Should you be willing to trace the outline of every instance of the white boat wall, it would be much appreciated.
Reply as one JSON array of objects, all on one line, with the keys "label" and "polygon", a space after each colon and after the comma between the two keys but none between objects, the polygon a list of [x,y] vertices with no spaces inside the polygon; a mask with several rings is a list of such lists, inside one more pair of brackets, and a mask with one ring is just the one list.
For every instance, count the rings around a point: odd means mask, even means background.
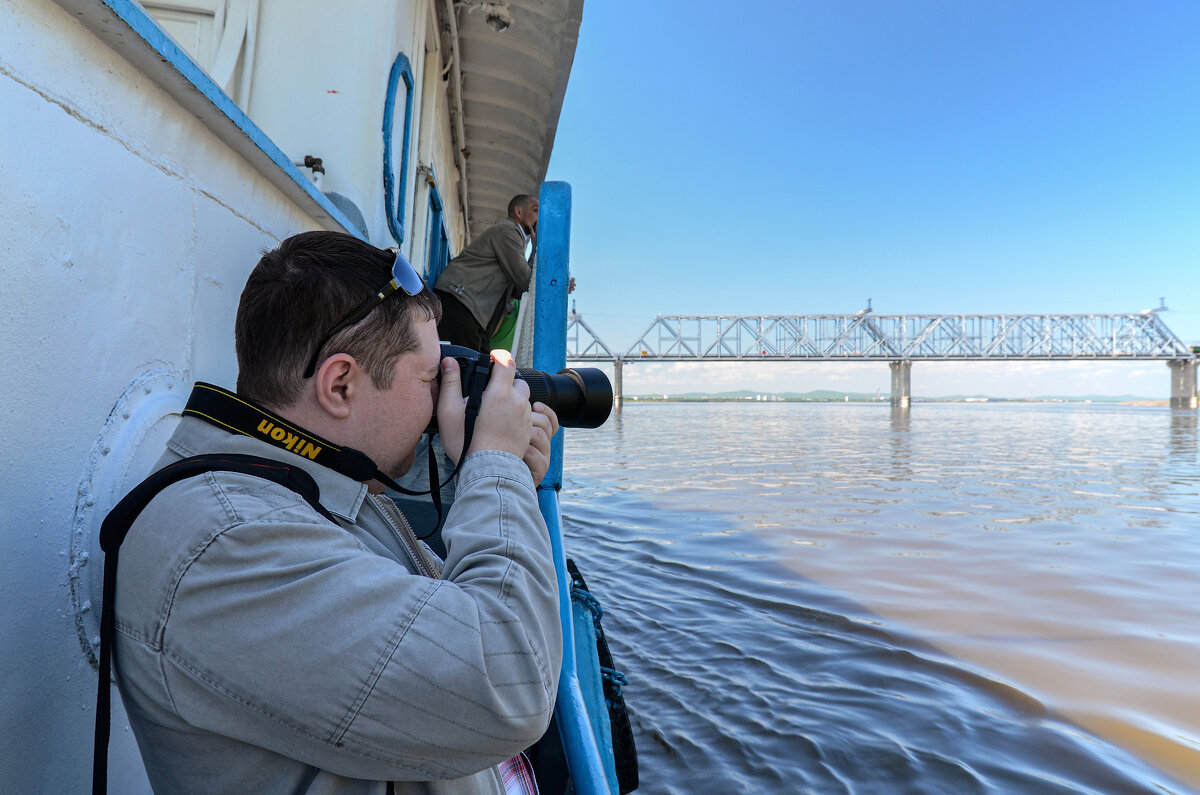
[{"label": "white boat wall", "polygon": [[[103,516],[125,490],[150,472],[195,380],[234,385],[233,320],[239,293],[259,254],[290,234],[311,229],[347,230],[381,246],[397,245],[431,275],[474,234],[501,217],[513,193],[536,193],[545,175],[579,29],[583,0],[362,0],[352,3],[283,0],[7,0],[0,5],[0,222],[4,229],[0,329],[4,353],[2,487],[6,550],[0,561],[3,744],[0,749],[0,789],[9,792],[74,792],[86,790],[91,774],[101,567],[96,535]],[[115,698],[109,786],[114,793],[150,790],[119,700]]]}]

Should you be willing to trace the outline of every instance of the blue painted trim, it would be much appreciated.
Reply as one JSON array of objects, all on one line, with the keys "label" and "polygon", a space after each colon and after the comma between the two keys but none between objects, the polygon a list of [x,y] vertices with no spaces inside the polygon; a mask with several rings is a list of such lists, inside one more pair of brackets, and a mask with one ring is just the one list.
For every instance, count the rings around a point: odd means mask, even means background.
[{"label": "blue painted trim", "polygon": [[189,83],[277,166],[300,187],[334,220],[351,233],[365,240],[364,233],[304,176],[291,160],[197,64],[163,32],[155,20],[144,11],[141,6],[131,0],[99,0],[103,5],[151,48],[185,80]]},{"label": "blue painted trim", "polygon": [[[588,795],[610,795],[618,790],[615,774],[610,781],[605,769],[615,769],[610,753],[607,758],[601,753],[590,715],[602,715],[607,722],[607,710],[602,699],[597,703],[586,698],[580,681],[581,664],[575,652],[574,613],[562,539],[558,495],[562,482],[564,432],[560,431],[553,440],[550,468],[538,490],[539,501],[550,535],[558,583],[560,619],[563,634],[564,652],[555,713],[576,792]],[[543,183],[540,195],[534,317],[534,368],[556,373],[565,366],[571,196],[570,184],[562,182]]]},{"label": "blue painted trim", "polygon": [[558,582],[560,623],[563,635],[563,656],[555,707],[555,714],[575,792],[581,795],[610,795],[615,791],[609,785],[577,672],[578,664],[575,649],[573,610],[570,594],[570,580],[567,571],[561,533],[561,524],[557,491],[545,487],[545,481],[538,490],[539,505],[549,531]]},{"label": "blue painted trim", "polygon": [[604,779],[612,785],[612,795],[617,795],[617,778],[610,719],[604,692],[604,685],[598,656],[595,617],[589,605],[572,597],[572,604],[574,641],[576,645],[576,676],[579,681],[579,688],[588,711],[591,728],[599,753],[599,760],[605,769]]},{"label": "blue painted trim", "polygon": [[[404,218],[406,203],[407,182],[415,81],[408,57],[402,52],[397,55],[390,72],[385,101],[383,125],[383,168],[385,211],[389,229],[398,246],[404,243]],[[401,79],[406,87],[406,97],[400,169],[397,177],[392,160],[393,118],[395,113],[396,95]]]},{"label": "blue painted trim", "polygon": [[448,263],[449,257],[448,247],[449,243],[444,220],[444,203],[431,172],[431,180],[429,193],[430,219],[428,238],[428,249],[426,267],[426,280],[428,284],[433,285]]},{"label": "blue painted trim", "polygon": [[[535,326],[533,368],[556,373],[565,367],[566,348],[567,288],[569,277],[569,246],[571,214],[571,186],[564,182],[548,182],[543,184],[539,198],[538,246],[536,275]],[[562,433],[554,441],[548,479],[556,489],[562,486]]]}]

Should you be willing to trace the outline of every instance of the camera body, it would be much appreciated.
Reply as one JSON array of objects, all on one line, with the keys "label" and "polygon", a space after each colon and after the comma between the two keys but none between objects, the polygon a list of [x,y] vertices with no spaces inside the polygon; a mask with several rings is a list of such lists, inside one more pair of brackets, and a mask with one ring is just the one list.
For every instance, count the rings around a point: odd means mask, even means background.
[{"label": "camera body", "polygon": [[[612,385],[605,373],[597,368],[565,369],[556,374],[528,368],[518,368],[516,378],[526,381],[530,391],[530,404],[539,401],[554,410],[562,427],[596,428],[603,424],[610,415],[614,400]],[[489,353],[482,353],[463,346],[442,343],[441,356],[455,358],[460,367],[463,396],[481,395],[490,376],[492,361]]]}]

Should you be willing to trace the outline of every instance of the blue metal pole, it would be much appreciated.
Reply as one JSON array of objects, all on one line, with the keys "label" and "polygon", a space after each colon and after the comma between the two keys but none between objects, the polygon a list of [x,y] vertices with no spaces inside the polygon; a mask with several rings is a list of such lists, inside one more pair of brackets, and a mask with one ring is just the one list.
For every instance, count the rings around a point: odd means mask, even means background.
[{"label": "blue metal pole", "polygon": [[[556,373],[565,367],[571,209],[571,192],[569,184],[562,182],[547,182],[542,185],[539,202],[538,249],[537,257],[533,368]],[[550,481],[556,490],[561,487],[563,442],[561,432],[553,442],[551,464],[545,482]]]},{"label": "blue metal pole", "polygon": [[[559,683],[555,713],[576,792],[588,795],[611,795],[616,782],[609,783],[578,676],[570,586],[562,540],[558,492],[562,483],[563,457],[563,434],[561,430],[552,443],[552,455],[549,470],[538,491],[539,503],[550,533],[558,583],[564,654]],[[541,371],[557,372],[565,366],[566,343],[567,287],[569,280],[569,252],[571,193],[569,184],[562,182],[543,183],[539,200],[538,249],[536,269],[533,366]]]}]

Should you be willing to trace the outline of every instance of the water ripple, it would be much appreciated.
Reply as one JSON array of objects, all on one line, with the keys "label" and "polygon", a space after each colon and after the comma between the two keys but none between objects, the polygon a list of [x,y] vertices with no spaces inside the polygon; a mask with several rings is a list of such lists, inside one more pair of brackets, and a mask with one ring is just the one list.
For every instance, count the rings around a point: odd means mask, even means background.
[{"label": "water ripple", "polygon": [[[1181,722],[1168,703],[1189,685],[1200,641],[1194,573],[1200,561],[1200,540],[1182,522],[1200,512],[1200,474],[1194,428],[1163,412],[1022,407],[918,406],[905,418],[873,406],[717,405],[628,407],[602,430],[571,432],[562,500],[567,548],[606,607],[605,626],[617,665],[630,677],[626,691],[642,763],[642,792],[982,793],[1189,792],[1171,777],[1199,760],[1197,723]],[[1162,693],[1108,683],[1162,681]]]}]

